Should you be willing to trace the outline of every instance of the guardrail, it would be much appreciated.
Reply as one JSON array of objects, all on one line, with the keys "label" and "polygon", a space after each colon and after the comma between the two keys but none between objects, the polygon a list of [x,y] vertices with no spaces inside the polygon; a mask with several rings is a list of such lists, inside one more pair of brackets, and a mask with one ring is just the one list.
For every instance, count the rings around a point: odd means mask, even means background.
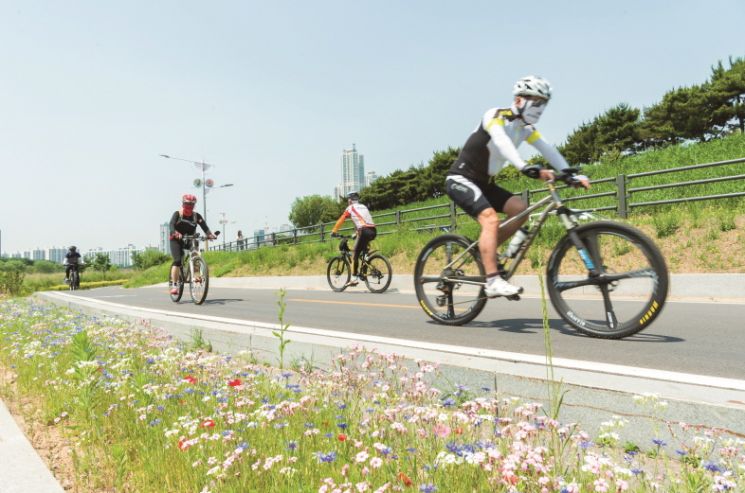
[{"label": "guardrail", "polygon": [[[614,211],[621,217],[626,218],[633,209],[685,202],[745,197],[745,191],[671,198],[662,200],[646,200],[634,201],[634,197],[654,190],[681,189],[701,185],[745,179],[745,158],[736,159],[629,174],[621,174],[614,178],[605,178],[592,181],[593,186],[609,184],[613,190],[565,198],[564,202],[572,204],[600,199],[612,199],[612,204],[592,206],[581,210],[590,211]],[[440,204],[377,214],[373,214],[379,236],[396,233],[403,229],[410,231],[432,231],[442,229],[456,229],[458,216],[466,215],[463,211],[457,210],[453,202],[449,201]],[[255,249],[261,247],[289,244],[325,242],[334,223],[330,222],[315,226],[276,232],[259,237],[210,246],[210,250],[238,251]],[[737,174],[701,179],[640,186],[632,186],[634,181],[643,181],[647,178],[658,175],[740,164]],[[519,194],[526,203],[530,203],[535,196],[546,192],[545,188],[524,191]],[[343,232],[350,232],[354,228],[349,227],[339,230]]]}]

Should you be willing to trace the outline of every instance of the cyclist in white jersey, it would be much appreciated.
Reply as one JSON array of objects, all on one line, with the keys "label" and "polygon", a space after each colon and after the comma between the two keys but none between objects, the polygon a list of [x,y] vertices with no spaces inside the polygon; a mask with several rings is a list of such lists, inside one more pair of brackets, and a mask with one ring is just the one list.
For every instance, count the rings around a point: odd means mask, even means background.
[{"label": "cyclist in white jersey", "polygon": [[[510,108],[494,108],[487,110],[477,128],[468,138],[457,159],[451,167],[446,178],[446,191],[453,201],[479,222],[482,228],[479,239],[479,250],[487,273],[486,296],[512,296],[520,293],[523,289],[509,283],[500,277],[497,259],[497,247],[509,238],[524,222],[514,222],[500,229],[497,212],[503,212],[509,217],[516,216],[528,207],[518,196],[514,196],[494,183],[492,178],[509,163],[533,178],[549,180],[554,178],[553,170],[529,168],[516,149],[525,140],[542,154],[554,169],[561,170],[569,166],[555,147],[545,141],[534,125],[540,118],[551,96],[551,87],[547,80],[536,76],[528,76],[517,81],[513,88],[514,99]],[[586,176],[576,174],[575,178],[580,186],[589,188],[589,182]]]},{"label": "cyclist in white jersey", "polygon": [[348,206],[339,218],[332,229],[331,236],[337,236],[337,233],[347,218],[351,218],[355,226],[357,238],[354,247],[352,273],[352,277],[348,283],[349,286],[356,286],[359,282],[358,271],[359,255],[366,250],[369,244],[377,235],[377,231],[371,215],[367,207],[359,202],[359,193],[355,191],[348,193]]}]

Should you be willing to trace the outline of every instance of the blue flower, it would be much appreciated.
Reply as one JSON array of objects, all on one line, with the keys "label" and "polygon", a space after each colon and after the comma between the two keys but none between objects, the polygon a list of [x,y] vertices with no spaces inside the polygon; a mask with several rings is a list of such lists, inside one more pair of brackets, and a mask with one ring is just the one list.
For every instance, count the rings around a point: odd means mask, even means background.
[{"label": "blue flower", "polygon": [[632,474],[636,475],[643,474],[644,471],[641,469],[636,468],[632,468],[631,470]]},{"label": "blue flower", "polygon": [[347,428],[348,427],[347,423],[341,422],[343,423],[337,423],[337,427],[338,427],[343,430]]},{"label": "blue flower", "polygon": [[455,405],[456,403],[454,399],[450,397],[449,397],[443,401],[443,406],[447,407],[451,407]]},{"label": "blue flower", "polygon": [[287,447],[289,450],[293,451],[297,448],[298,444],[297,441],[292,440],[294,441],[289,441]]},{"label": "blue flower", "polygon": [[720,473],[724,470],[716,464],[710,462],[705,464],[705,469],[709,471],[714,472]]},{"label": "blue flower", "polygon": [[652,442],[659,447],[663,447],[667,445],[667,443],[661,439],[652,439]]},{"label": "blue flower", "polygon": [[153,427],[158,425],[163,421],[159,418],[156,418],[149,422],[149,426]]},{"label": "blue flower", "polygon": [[435,485],[433,484],[423,484],[419,486],[419,491],[423,493],[434,493],[437,489]]},{"label": "blue flower", "polygon": [[323,462],[328,463],[334,462],[336,458],[336,452],[333,451],[326,454],[325,454],[321,452],[317,452],[316,454],[318,458],[319,462]]}]

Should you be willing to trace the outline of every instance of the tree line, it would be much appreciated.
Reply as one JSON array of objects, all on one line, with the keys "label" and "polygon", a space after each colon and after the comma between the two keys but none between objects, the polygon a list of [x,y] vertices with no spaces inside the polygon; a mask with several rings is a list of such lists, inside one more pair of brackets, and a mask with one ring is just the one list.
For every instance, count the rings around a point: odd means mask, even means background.
[{"label": "tree line", "polygon": [[[745,58],[729,58],[727,68],[720,60],[712,69],[708,80],[701,84],[675,88],[665,93],[659,102],[643,109],[621,103],[576,128],[558,148],[570,164],[578,166],[635,154],[646,150],[688,141],[707,141],[734,132],[745,132]],[[379,179],[361,191],[361,201],[373,210],[387,209],[444,195],[444,180],[448,170],[457,157],[460,149],[450,147],[442,151],[436,151],[426,165],[411,166],[408,170],[397,170]],[[289,219],[297,227],[307,227],[336,220],[346,205],[345,199],[316,195],[297,198],[291,208]],[[540,155],[530,159],[531,163],[547,164]],[[508,173],[512,173],[512,167],[504,169]]]}]

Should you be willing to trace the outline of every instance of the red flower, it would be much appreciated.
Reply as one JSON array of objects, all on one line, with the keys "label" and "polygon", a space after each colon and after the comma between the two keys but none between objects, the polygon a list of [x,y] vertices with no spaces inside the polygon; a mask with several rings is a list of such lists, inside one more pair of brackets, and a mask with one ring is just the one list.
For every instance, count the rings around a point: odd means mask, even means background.
[{"label": "red flower", "polygon": [[194,377],[190,375],[188,375],[181,380],[190,384],[195,384],[197,381],[198,380]]},{"label": "red flower", "polygon": [[345,434],[341,433],[337,436],[337,437],[339,441],[343,442],[347,440],[347,436]]},{"label": "red flower", "polygon": [[186,450],[191,446],[186,439],[182,437],[182,438],[179,439],[178,443],[178,447],[181,451],[185,451]]},{"label": "red flower", "polygon": [[236,379],[228,381],[228,386],[232,387],[236,387],[242,385],[242,381],[240,379],[236,378]]},{"label": "red flower", "polygon": [[407,487],[412,486],[413,482],[405,473],[399,471],[398,475],[398,479]]},{"label": "red flower", "polygon": [[455,434],[459,435],[463,434],[463,428],[459,426],[460,427],[457,427],[453,430]]},{"label": "red flower", "polygon": [[215,424],[214,420],[210,419],[206,419],[208,420],[204,420],[201,425],[204,428],[212,428],[216,425]]}]

